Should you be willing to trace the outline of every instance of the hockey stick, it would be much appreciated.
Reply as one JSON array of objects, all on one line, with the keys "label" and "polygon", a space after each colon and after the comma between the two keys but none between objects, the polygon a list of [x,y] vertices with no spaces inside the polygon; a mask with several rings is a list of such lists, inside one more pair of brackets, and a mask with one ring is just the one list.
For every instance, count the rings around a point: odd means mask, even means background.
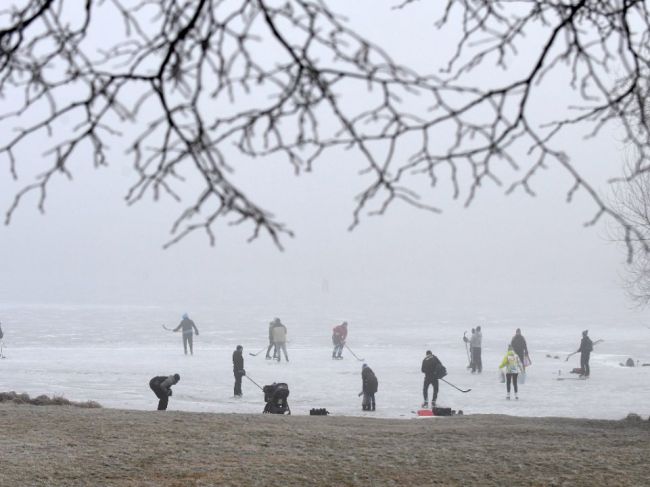
[{"label": "hockey stick", "polygon": [[455,385],[449,382],[443,378],[440,379],[440,380],[446,383],[459,391],[463,393],[466,393],[471,391],[471,389],[467,389],[465,390],[461,389]]},{"label": "hockey stick", "polygon": [[360,358],[345,344],[345,348],[348,349],[348,350],[356,359],[360,361],[364,361],[366,359]]},{"label": "hockey stick", "polygon": [[[603,339],[599,339],[592,343],[592,346],[594,346],[604,341]],[[565,361],[568,361],[570,357],[574,355],[580,351],[576,351],[568,355]]]},{"label": "hockey stick", "polygon": [[468,364],[467,369],[471,368],[471,358],[468,346],[468,342],[466,338],[466,335],[467,331],[464,331],[463,338],[464,344],[465,342],[466,351],[468,359]]},{"label": "hockey stick", "polygon": [[163,328],[164,329],[168,331],[174,331],[174,330],[167,327],[163,324],[162,326]]},{"label": "hockey stick", "polygon": [[263,390],[263,388],[247,375],[244,375],[244,377],[245,377],[260,389]]},{"label": "hockey stick", "polygon": [[255,353],[249,352],[249,355],[253,356],[257,356],[258,355],[267,348],[266,346],[264,347],[259,351]]}]

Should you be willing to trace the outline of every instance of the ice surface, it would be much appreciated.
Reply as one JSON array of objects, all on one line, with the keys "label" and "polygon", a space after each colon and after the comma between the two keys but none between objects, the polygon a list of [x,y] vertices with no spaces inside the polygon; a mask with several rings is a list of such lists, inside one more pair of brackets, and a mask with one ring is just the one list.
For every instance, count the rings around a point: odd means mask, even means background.
[{"label": "ice surface", "polygon": [[[246,371],[257,383],[288,382],[291,391],[289,402],[294,414],[307,414],[310,408],[327,408],[332,414],[400,418],[410,418],[422,402],[420,365],[426,349],[431,349],[448,368],[448,380],[472,391],[464,395],[441,382],[438,404],[464,410],[466,414],[495,413],[523,416],[560,416],[619,419],[633,411],[647,417],[650,413],[650,367],[626,368],[618,366],[628,358],[650,363],[650,329],[641,323],[598,314],[595,320],[568,316],[527,317],[524,313],[500,319],[490,316],[464,316],[460,313],[431,313],[432,320],[396,309],[375,307],[368,311],[336,309],[342,316],[327,316],[326,308],[304,306],[279,315],[288,329],[289,364],[264,360],[264,351],[255,358],[248,354],[266,347],[268,323],[276,314],[266,309],[236,306],[189,310],[172,307],[27,306],[0,305],[6,360],[0,360],[0,391],[14,390],[31,394],[59,394],[73,400],[96,400],[106,407],[154,410],[158,401],[148,387],[150,377],[179,372],[182,381],[175,387],[169,409],[227,413],[255,413],[263,411],[263,393],[247,379],[243,380],[244,398],[234,400],[231,354],[237,344],[243,344]],[[534,361],[517,401],[505,401],[505,385],[498,382],[497,368],[516,327],[521,327]],[[331,329],[344,318],[350,323],[348,345],[373,368],[379,380],[376,413],[361,411],[361,364],[346,350],[342,361],[331,361]],[[579,366],[579,354],[565,363],[566,354],[578,348],[581,331],[587,327],[593,340],[604,339],[592,355],[592,376],[588,381],[557,380],[559,370],[565,378],[571,368]],[[471,375],[466,369],[467,357],[462,334],[476,324],[483,325],[483,374]],[[195,356],[183,356],[181,335],[162,330],[161,324],[174,327],[187,310],[201,332],[195,339]],[[559,355],[560,359],[545,357]]]}]

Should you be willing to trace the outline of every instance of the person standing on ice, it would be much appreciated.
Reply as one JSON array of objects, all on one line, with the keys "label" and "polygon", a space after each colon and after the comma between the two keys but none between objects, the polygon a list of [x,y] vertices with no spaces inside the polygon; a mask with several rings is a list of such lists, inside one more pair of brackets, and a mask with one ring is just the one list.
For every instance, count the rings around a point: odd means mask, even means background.
[{"label": "person standing on ice", "polygon": [[362,392],[363,396],[362,405],[362,410],[367,411],[375,411],[376,404],[375,403],[375,394],[378,389],[378,381],[376,376],[370,367],[365,362],[362,366]]},{"label": "person standing on ice", "polygon": [[523,371],[523,365],[518,356],[515,352],[512,345],[508,345],[508,350],[499,368],[500,369],[505,369],[507,394],[506,399],[511,400],[510,392],[511,388],[511,382],[514,389],[515,397],[518,401],[518,386],[517,384],[518,374]]},{"label": "person standing on ice", "polygon": [[518,356],[522,364],[523,369],[524,373],[525,371],[526,362],[524,358],[528,356],[528,351],[526,341],[521,332],[520,328],[516,328],[516,332],[511,341],[511,344],[514,351]]},{"label": "person standing on ice", "polygon": [[589,378],[590,374],[590,367],[589,362],[590,358],[590,354],[593,350],[593,344],[592,340],[588,336],[588,330],[584,330],[582,333],[582,337],[579,349],[575,353],[581,352],[580,364],[582,371],[581,377]]},{"label": "person standing on ice", "polygon": [[180,324],[172,331],[177,332],[182,329],[182,337],[185,356],[187,354],[188,343],[189,344],[190,354],[193,355],[193,334],[199,335],[199,332],[194,322],[189,318],[187,313],[182,315],[182,320]]},{"label": "person standing on ice", "polygon": [[346,341],[348,330],[348,324],[345,320],[342,324],[335,327],[333,329],[332,341],[334,346],[332,354],[332,359],[342,359],[342,351]]},{"label": "person standing on ice", "polygon": [[471,353],[472,373],[476,372],[481,373],[482,371],[482,361],[481,354],[482,338],[481,327],[477,325],[475,332],[472,336],[470,340]]},{"label": "person standing on ice", "polygon": [[439,389],[438,372],[442,365],[439,359],[433,354],[431,350],[427,350],[425,357],[422,362],[421,370],[424,374],[423,393],[424,402],[422,406],[424,408],[429,408],[428,395],[428,389],[431,384],[433,387],[433,394],[431,403],[431,407],[435,407]]},{"label": "person standing on ice", "polygon": [[471,336],[469,339],[464,335],[462,340],[466,343],[466,347],[469,346],[469,365],[468,363],[467,369],[471,369],[472,368],[473,360],[473,355],[471,343],[471,340],[474,336],[476,331],[474,327],[471,330]]},{"label": "person standing on ice", "polygon": [[233,365],[233,371],[235,380],[234,389],[234,397],[242,397],[242,392],[241,385],[243,376],[246,375],[244,367],[243,346],[237,345],[236,349],[233,353],[232,357]]},{"label": "person standing on ice", "polygon": [[276,348],[276,357],[274,353],[274,359],[275,357],[279,363],[281,360],[281,352],[284,352],[285,359],[287,362],[289,361],[287,353],[286,344],[286,339],[287,331],[286,326],[282,324],[280,320],[276,317],[276,324],[272,331],[273,342]]},{"label": "person standing on ice", "polygon": [[168,405],[168,399],[172,394],[171,386],[176,384],[179,382],[180,378],[179,374],[175,374],[168,376],[157,376],[152,378],[149,383],[150,387],[159,399],[159,401],[157,410],[162,411],[166,410]]},{"label": "person standing on ice", "polygon": [[273,340],[273,330],[279,322],[279,318],[274,318],[269,324],[269,328],[268,332],[269,338],[269,345],[267,349],[266,355],[265,359],[270,359],[272,358],[270,354],[271,348],[274,348],[273,359],[277,359],[278,350],[277,346]]}]

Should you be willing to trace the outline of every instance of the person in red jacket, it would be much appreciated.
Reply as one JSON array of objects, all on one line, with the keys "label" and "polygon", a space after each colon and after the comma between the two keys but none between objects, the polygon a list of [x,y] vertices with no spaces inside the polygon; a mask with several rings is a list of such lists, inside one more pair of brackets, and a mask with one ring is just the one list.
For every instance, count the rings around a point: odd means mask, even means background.
[{"label": "person in red jacket", "polygon": [[344,321],[342,324],[337,326],[333,328],[333,332],[332,339],[334,347],[332,354],[332,359],[342,359],[342,352],[347,336],[347,329],[348,323]]}]

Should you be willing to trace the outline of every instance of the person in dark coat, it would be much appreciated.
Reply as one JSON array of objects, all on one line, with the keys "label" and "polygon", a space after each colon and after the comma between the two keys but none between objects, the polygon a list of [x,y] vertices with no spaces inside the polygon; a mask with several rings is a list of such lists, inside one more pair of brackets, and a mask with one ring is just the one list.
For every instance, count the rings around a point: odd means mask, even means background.
[{"label": "person in dark coat", "polygon": [[584,330],[582,333],[582,337],[579,349],[575,353],[580,352],[581,356],[580,363],[582,371],[581,377],[589,378],[590,374],[590,364],[589,366],[590,354],[593,349],[593,344],[592,340],[588,336],[588,330]]},{"label": "person in dark coat", "polygon": [[150,387],[159,399],[158,407],[157,410],[162,411],[166,410],[168,405],[168,399],[172,394],[171,386],[176,384],[179,382],[180,378],[179,374],[175,374],[168,376],[157,376],[152,378],[149,383]]},{"label": "person in dark coat", "polygon": [[516,332],[511,341],[511,344],[514,351],[518,356],[522,365],[524,372],[525,370],[525,358],[528,354],[527,344],[525,339],[521,333],[521,329],[517,327]]},{"label": "person in dark coat", "polygon": [[376,406],[375,399],[375,394],[378,389],[378,381],[376,376],[370,367],[365,362],[362,366],[362,392],[363,396],[362,407],[363,411],[375,411]]},{"label": "person in dark coat", "polygon": [[426,409],[429,405],[428,400],[428,389],[431,384],[433,387],[433,394],[431,403],[431,407],[435,407],[439,389],[439,383],[437,374],[439,369],[442,365],[439,359],[429,350],[427,350],[426,355],[422,362],[421,371],[425,374],[423,388],[423,394],[424,402],[422,407]]},{"label": "person in dark coat", "polygon": [[190,353],[193,355],[193,334],[199,335],[199,332],[194,322],[190,319],[186,313],[182,315],[182,320],[179,324],[173,331],[177,332],[182,329],[182,336],[184,351],[185,355],[187,355],[187,349],[189,344]]},{"label": "person in dark coat", "polygon": [[233,363],[233,371],[235,380],[234,389],[234,397],[242,397],[242,391],[241,386],[242,378],[245,374],[244,366],[243,349],[242,345],[237,345],[236,349],[233,353],[232,357]]}]

